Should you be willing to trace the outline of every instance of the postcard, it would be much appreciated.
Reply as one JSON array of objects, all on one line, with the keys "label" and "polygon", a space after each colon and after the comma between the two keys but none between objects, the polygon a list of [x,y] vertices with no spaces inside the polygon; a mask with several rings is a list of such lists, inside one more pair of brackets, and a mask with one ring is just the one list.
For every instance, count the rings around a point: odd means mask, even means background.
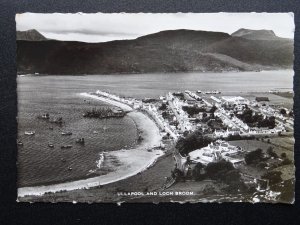
[{"label": "postcard", "polygon": [[294,13],[127,13],[61,14],[22,13],[16,15],[18,119],[18,202],[86,202],[90,203],[155,202],[240,202],[293,203],[295,179],[294,152],[294,118],[293,105]]}]

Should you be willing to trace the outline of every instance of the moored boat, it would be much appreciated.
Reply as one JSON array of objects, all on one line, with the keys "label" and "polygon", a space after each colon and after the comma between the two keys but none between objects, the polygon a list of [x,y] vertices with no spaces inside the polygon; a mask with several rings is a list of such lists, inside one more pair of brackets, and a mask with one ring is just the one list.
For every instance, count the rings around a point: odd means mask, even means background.
[{"label": "moored boat", "polygon": [[27,135],[34,135],[35,133],[35,131],[25,131],[24,134]]},{"label": "moored boat", "polygon": [[61,135],[72,135],[72,132],[61,132]]},{"label": "moored boat", "polygon": [[84,145],[85,141],[85,139],[84,138],[80,138],[76,140],[76,143]]},{"label": "moored boat", "polygon": [[54,148],[54,146],[51,142],[50,144],[49,142],[48,147],[53,148]]},{"label": "moored boat", "polygon": [[72,148],[72,145],[64,145],[60,147],[62,148],[60,149],[67,149]]},{"label": "moored boat", "polygon": [[23,146],[23,142],[19,140],[17,140],[17,144],[20,146]]}]

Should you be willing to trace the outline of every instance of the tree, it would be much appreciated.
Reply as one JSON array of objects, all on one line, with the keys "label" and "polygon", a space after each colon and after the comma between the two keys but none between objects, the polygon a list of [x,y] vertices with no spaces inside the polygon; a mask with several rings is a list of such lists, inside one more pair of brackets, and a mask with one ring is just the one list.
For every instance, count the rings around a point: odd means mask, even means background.
[{"label": "tree", "polygon": [[165,112],[162,112],[162,116],[165,120],[166,119],[168,115],[167,112],[163,111]]},{"label": "tree", "polygon": [[292,160],[288,159],[289,158],[284,158],[280,165],[282,166],[287,165],[288,165],[292,164]]},{"label": "tree", "polygon": [[286,158],[287,157],[286,153],[282,153],[281,156],[281,158]]},{"label": "tree", "polygon": [[245,155],[245,160],[246,164],[249,164],[247,165],[255,163],[262,161],[263,157],[263,154],[262,149],[259,148],[254,151],[250,152]]},{"label": "tree", "polygon": [[203,108],[201,108],[197,106],[182,106],[182,109],[190,116],[192,116],[199,113],[200,112],[205,112],[205,109]]},{"label": "tree", "polygon": [[214,179],[218,180],[218,179],[222,180],[224,178],[224,174],[227,172],[231,170],[234,170],[233,164],[229,162],[224,160],[220,160],[222,161],[208,163],[208,164],[206,168],[206,173],[209,178]]},{"label": "tree", "polygon": [[190,152],[197,149],[207,146],[208,144],[212,142],[213,139],[207,136],[205,136],[198,130],[189,134],[184,138],[179,139],[177,142],[176,147],[178,150],[182,155],[186,155]]},{"label": "tree", "polygon": [[283,107],[281,110],[280,108],[280,112],[282,115],[286,115],[287,113],[285,109]]},{"label": "tree", "polygon": [[198,162],[195,166],[192,172],[192,177],[197,181],[199,181],[205,179],[206,175],[204,172],[204,169],[205,167],[202,163]]},{"label": "tree", "polygon": [[171,172],[172,179],[173,178],[177,181],[181,180],[181,178],[182,180],[184,176],[183,172],[176,168]]},{"label": "tree", "polygon": [[163,104],[159,107],[159,110],[166,110],[166,108],[167,108],[165,103],[161,103]]},{"label": "tree", "polygon": [[256,166],[261,169],[262,169],[268,166],[269,165],[265,162],[259,162]]},{"label": "tree", "polygon": [[223,182],[224,180],[224,183],[228,184],[232,184],[236,182],[239,182],[241,177],[241,176],[238,170],[234,169],[229,169],[231,170],[227,171],[221,179]]},{"label": "tree", "polygon": [[209,112],[213,114],[217,109],[218,108],[214,105],[213,105]]},{"label": "tree", "polygon": [[282,181],[281,174],[282,176],[282,172],[278,171],[271,171],[267,172],[263,175],[262,176],[263,179],[265,179],[269,180],[269,182],[271,185],[274,184],[278,183]]},{"label": "tree", "polygon": [[274,152],[273,148],[271,146],[267,149],[267,153],[270,157],[277,158],[278,158],[278,156],[276,152]]},{"label": "tree", "polygon": [[227,138],[228,141],[239,140],[243,139],[242,138],[240,134],[236,134],[232,135],[234,134],[229,134]]}]

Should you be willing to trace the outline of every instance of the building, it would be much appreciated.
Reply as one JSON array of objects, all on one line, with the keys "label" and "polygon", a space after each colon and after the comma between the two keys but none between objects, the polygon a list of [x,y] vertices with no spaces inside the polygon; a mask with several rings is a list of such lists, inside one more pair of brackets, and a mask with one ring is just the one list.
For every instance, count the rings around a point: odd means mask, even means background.
[{"label": "building", "polygon": [[246,99],[240,96],[222,96],[222,99],[226,102],[224,103],[233,105],[235,104],[238,105],[247,105],[249,104],[249,100]]},{"label": "building", "polygon": [[205,166],[213,162],[217,162],[221,160],[225,160],[231,162],[235,168],[239,167],[239,166],[244,163],[244,158],[239,155],[243,151],[240,147],[231,145],[227,142],[220,140],[216,140],[218,141],[213,142],[207,146],[200,149],[195,150],[191,152],[185,157],[180,155],[180,153],[177,153],[174,155],[176,163],[176,168],[185,174],[191,169],[198,163],[205,165]]},{"label": "building", "polygon": [[258,102],[263,101],[269,101],[269,98],[267,97],[257,97],[254,99]]}]

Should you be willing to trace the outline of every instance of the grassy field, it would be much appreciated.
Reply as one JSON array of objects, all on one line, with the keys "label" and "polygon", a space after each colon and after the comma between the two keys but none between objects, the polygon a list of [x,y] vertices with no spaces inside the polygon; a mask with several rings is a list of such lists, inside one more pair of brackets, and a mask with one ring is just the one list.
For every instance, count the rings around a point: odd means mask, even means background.
[{"label": "grassy field", "polygon": [[292,99],[294,96],[294,94],[290,92],[281,92],[277,93],[273,93],[276,95],[286,98]]}]

